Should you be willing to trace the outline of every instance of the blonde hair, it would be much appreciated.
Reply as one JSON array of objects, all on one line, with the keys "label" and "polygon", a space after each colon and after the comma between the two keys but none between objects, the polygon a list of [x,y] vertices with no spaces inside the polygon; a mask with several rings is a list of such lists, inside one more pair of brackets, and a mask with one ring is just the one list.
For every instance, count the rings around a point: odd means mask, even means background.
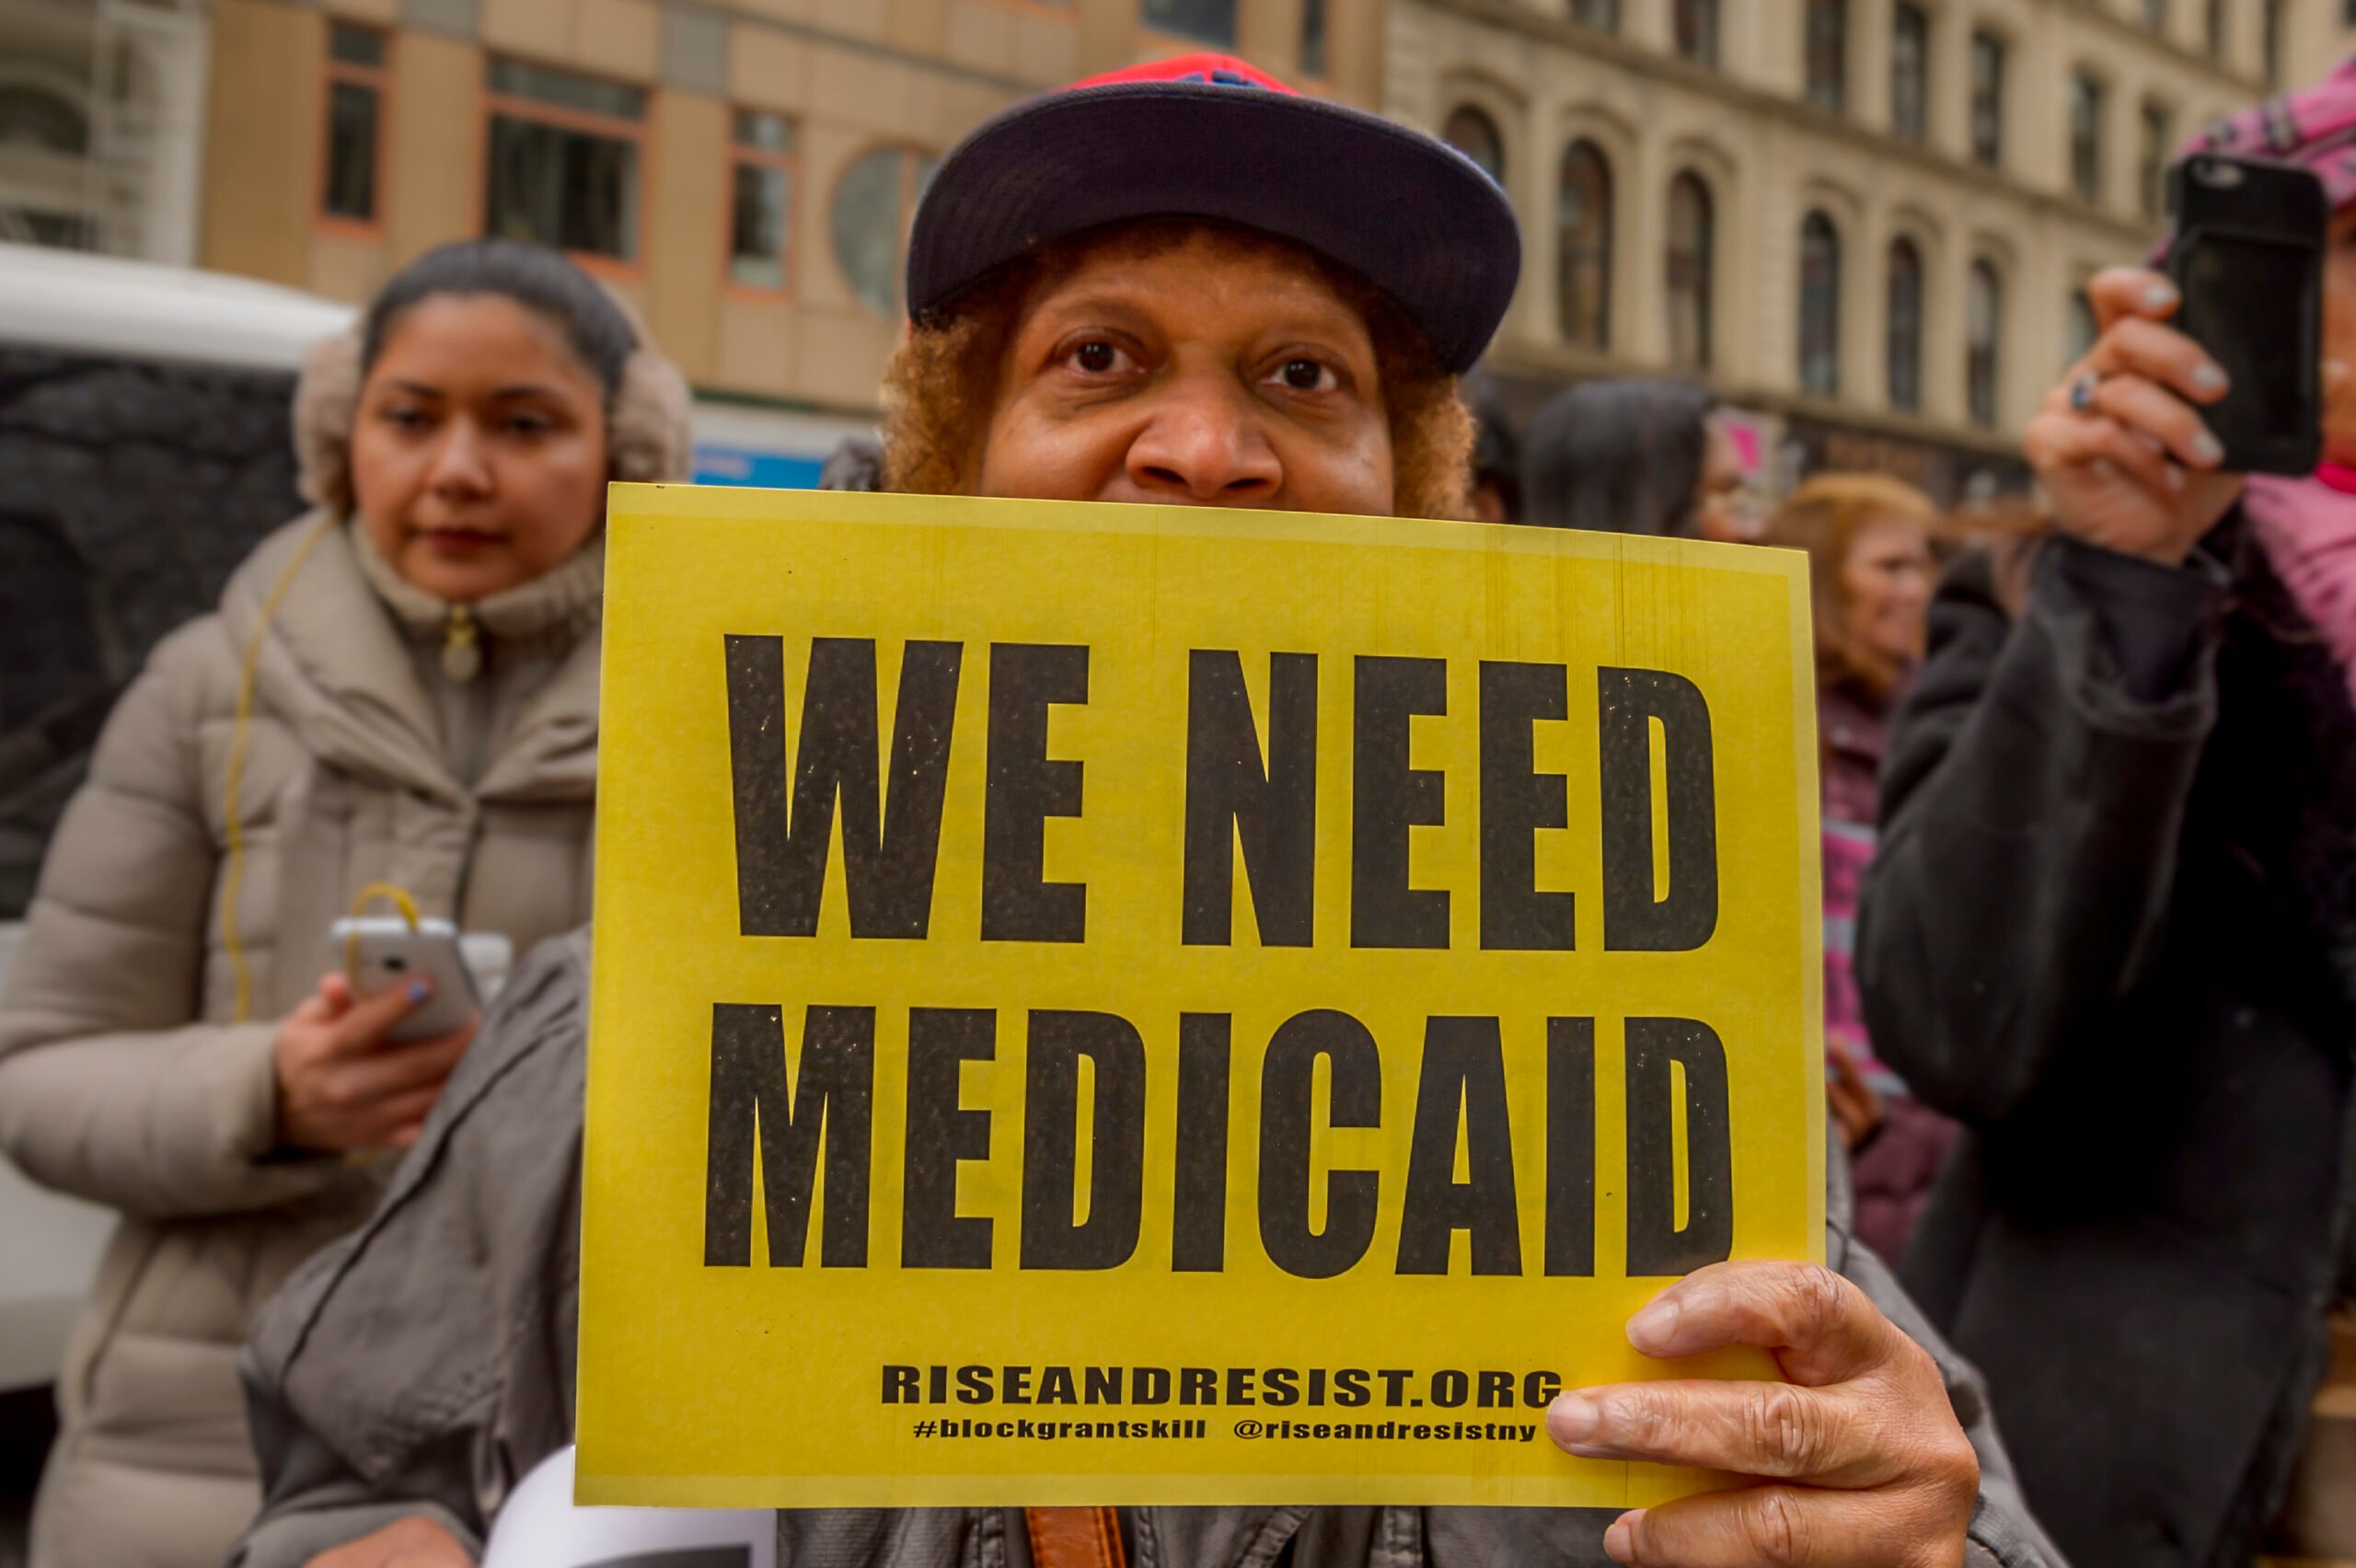
[{"label": "blonde hair", "polygon": [[1858,535],[1877,520],[1892,515],[1921,525],[1927,533],[1936,528],[1940,513],[1927,496],[1911,486],[1882,475],[1837,473],[1814,476],[1792,493],[1768,522],[1761,542],[1807,550],[1809,556],[1815,638],[1820,672],[1830,677],[1845,677],[1861,682],[1879,696],[1891,690],[1902,674],[1887,654],[1863,644],[1851,630],[1849,600],[1843,572]]},{"label": "blonde hair", "polygon": [[1152,219],[1051,245],[976,287],[944,317],[913,327],[884,371],[884,489],[910,493],[957,494],[973,484],[997,394],[1003,356],[1026,305],[1042,288],[1071,271],[1082,256],[1110,243],[1129,255],[1150,255],[1211,228],[1241,248],[1294,256],[1313,268],[1364,319],[1373,342],[1392,455],[1394,516],[1459,518],[1468,515],[1475,423],[1458,395],[1458,379],[1438,369],[1426,342],[1395,305],[1363,279],[1287,240],[1205,220]]}]

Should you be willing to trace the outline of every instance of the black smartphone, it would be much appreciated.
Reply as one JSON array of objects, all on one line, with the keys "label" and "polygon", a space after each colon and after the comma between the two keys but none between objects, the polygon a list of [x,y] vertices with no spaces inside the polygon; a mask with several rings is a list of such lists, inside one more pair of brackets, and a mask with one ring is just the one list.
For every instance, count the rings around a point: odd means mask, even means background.
[{"label": "black smartphone", "polygon": [[2180,160],[2171,171],[2169,194],[2175,223],[2166,267],[2183,299],[2173,324],[2206,349],[2231,378],[2227,397],[2200,409],[2203,419],[2225,449],[2224,471],[2305,476],[2321,460],[2321,294],[2328,207],[2319,179],[2303,167],[2200,152]]}]

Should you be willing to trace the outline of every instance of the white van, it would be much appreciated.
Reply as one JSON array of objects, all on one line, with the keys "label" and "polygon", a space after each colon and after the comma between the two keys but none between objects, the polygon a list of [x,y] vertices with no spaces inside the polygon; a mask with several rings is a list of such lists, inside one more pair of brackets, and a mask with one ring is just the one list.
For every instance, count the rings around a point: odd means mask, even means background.
[{"label": "white van", "polygon": [[[64,251],[0,244],[0,974],[12,952],[46,842],[113,699],[162,635],[214,605],[226,574],[261,536],[297,512],[289,424],[290,390],[306,347],[349,326],[350,307],[256,282]],[[9,1267],[0,1270],[0,1392],[51,1382],[111,1220],[110,1212],[35,1188],[0,1160],[0,1235],[8,1238]]]}]

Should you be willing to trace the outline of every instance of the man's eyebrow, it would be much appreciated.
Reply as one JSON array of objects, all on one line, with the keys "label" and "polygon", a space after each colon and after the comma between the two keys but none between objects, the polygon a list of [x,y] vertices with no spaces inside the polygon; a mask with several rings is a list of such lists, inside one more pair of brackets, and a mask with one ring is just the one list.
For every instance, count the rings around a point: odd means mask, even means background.
[{"label": "man's eyebrow", "polygon": [[392,388],[419,398],[439,399],[445,396],[441,389],[429,384],[400,378],[394,378],[387,381],[386,385]]},{"label": "man's eyebrow", "polygon": [[1083,292],[1050,295],[1038,303],[1033,313],[1033,318],[1059,317],[1074,315],[1112,314],[1135,317],[1145,313],[1138,297],[1141,291],[1133,286],[1112,282],[1095,284]]},{"label": "man's eyebrow", "polygon": [[[1300,334],[1322,337],[1356,333],[1370,338],[1371,334],[1357,312],[1342,301],[1290,299],[1276,305],[1265,320],[1254,326],[1254,336],[1274,337]],[[1048,297],[1035,308],[1031,320],[1064,324],[1075,317],[1095,316],[1136,318],[1149,316],[1149,292],[1117,282],[1107,282],[1070,294]]]}]

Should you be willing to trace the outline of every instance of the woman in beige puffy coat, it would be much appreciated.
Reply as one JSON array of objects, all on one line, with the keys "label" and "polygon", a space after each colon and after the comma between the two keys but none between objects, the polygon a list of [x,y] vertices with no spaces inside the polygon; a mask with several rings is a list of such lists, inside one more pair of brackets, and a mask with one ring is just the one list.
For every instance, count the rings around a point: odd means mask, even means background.
[{"label": "woman in beige puffy coat", "polygon": [[259,1503],[234,1363],[253,1310],[300,1260],[366,1215],[390,1162],[376,1152],[407,1145],[473,1031],[398,1045],[386,1033],[422,997],[356,997],[331,967],[327,930],[372,882],[404,888],[421,911],[526,946],[587,917],[606,481],[681,477],[687,455],[685,386],[610,297],[560,255],[503,241],[445,247],[394,278],[351,338],[323,346],[306,365],[295,409],[306,496],[319,508],[265,541],[231,578],[218,610],[166,639],[115,710],[52,847],[0,1008],[0,1148],[35,1180],[122,1211],[59,1385],[63,1430],[35,1508],[34,1568],[192,1568],[217,1563]]}]

